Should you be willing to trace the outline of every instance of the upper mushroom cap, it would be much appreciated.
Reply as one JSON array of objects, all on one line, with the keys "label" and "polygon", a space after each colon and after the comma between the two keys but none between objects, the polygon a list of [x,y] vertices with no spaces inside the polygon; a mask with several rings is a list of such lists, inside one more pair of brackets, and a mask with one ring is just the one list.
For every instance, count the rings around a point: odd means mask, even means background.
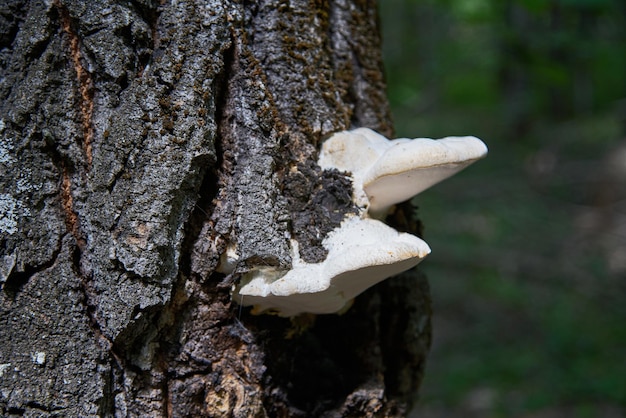
[{"label": "upper mushroom cap", "polygon": [[295,256],[293,269],[284,274],[266,269],[256,270],[245,275],[240,286],[236,290],[236,300],[244,305],[254,305],[257,312],[272,310],[283,316],[291,316],[305,312],[318,314],[338,312],[351,300],[366,289],[383,280],[417,265],[430,251],[428,245],[420,239],[409,234],[399,232],[379,221],[367,218],[363,219],[355,216],[345,220],[339,228],[330,233],[324,243],[329,252],[327,258],[322,263],[310,264],[300,261]]},{"label": "upper mushroom cap", "polygon": [[487,147],[480,139],[470,136],[465,137],[449,137],[437,140],[425,138],[407,139],[399,139],[390,141],[391,145],[369,169],[365,174],[363,180],[363,188],[369,199],[371,212],[379,212],[394,204],[407,200],[439,182],[451,176],[487,154]]},{"label": "upper mushroom cap", "polygon": [[369,204],[369,212],[375,214],[384,213],[390,206],[408,199],[437,183],[449,177],[487,154],[487,146],[477,137],[449,137],[437,140],[426,138],[409,139],[405,138],[390,140],[367,128],[360,128],[349,132],[342,132],[334,135],[323,144],[318,164],[323,168],[334,168],[352,173],[355,190],[355,201],[362,203],[365,198]]}]

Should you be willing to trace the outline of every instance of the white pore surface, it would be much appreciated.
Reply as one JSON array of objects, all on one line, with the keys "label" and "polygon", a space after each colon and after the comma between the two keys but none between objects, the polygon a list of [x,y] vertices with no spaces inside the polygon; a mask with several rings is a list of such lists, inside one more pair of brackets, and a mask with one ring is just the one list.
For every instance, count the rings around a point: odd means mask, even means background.
[{"label": "white pore surface", "polygon": [[374,284],[417,265],[431,250],[423,240],[409,234],[401,233],[377,220],[354,216],[347,219],[323,241],[323,245],[329,252],[325,261],[321,263],[311,264],[299,260],[295,245],[293,269],[284,274],[268,269],[259,269],[246,274],[234,295],[235,301],[245,306],[254,305],[256,313],[270,310],[282,316],[291,316],[305,312],[318,314],[338,312],[356,296]]}]

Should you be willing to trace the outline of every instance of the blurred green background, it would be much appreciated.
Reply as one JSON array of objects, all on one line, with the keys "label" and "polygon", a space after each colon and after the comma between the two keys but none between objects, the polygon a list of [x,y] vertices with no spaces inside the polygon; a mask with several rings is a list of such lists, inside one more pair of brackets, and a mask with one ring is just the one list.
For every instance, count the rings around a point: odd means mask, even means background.
[{"label": "blurred green background", "polygon": [[380,4],[386,72],[397,137],[472,135],[482,138],[490,147],[489,157],[414,199],[425,227],[425,238],[434,251],[421,266],[430,278],[434,308],[434,342],[418,406],[411,417],[626,417],[626,0],[382,0]]}]

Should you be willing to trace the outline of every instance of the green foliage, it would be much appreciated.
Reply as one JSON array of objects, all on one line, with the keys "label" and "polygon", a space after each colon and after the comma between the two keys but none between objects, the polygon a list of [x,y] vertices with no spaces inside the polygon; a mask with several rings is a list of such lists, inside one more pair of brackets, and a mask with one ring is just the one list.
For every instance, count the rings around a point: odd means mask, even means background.
[{"label": "green foliage", "polygon": [[435,343],[422,391],[422,408],[440,408],[446,416],[523,417],[534,411],[568,411],[554,416],[601,417],[608,406],[626,414],[626,362],[622,361],[626,348],[626,298],[625,271],[610,263],[619,245],[626,250],[626,235],[617,228],[625,222],[626,182],[608,187],[605,163],[626,136],[626,4],[617,0],[385,0],[381,5],[388,89],[399,137],[470,135],[482,137],[491,149],[487,159],[415,199],[433,252],[422,265],[431,282],[435,313]]}]

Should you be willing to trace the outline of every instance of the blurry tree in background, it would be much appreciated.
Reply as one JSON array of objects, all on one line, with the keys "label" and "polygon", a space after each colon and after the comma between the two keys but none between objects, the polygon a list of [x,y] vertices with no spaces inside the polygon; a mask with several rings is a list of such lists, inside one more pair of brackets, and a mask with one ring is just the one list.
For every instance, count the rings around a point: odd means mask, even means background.
[{"label": "blurry tree in background", "polygon": [[512,134],[517,137],[527,134],[534,118],[544,115],[553,120],[562,120],[573,117],[578,114],[602,108],[606,104],[623,97],[626,78],[620,68],[625,68],[626,56],[623,52],[624,29],[623,24],[624,3],[608,0],[530,1],[509,1],[497,2],[496,16],[502,17],[495,33],[499,48],[498,64],[500,88],[507,105],[508,121],[513,129]]},{"label": "blurry tree in background", "polygon": [[425,236],[434,250],[422,267],[431,279],[434,308],[434,349],[429,361],[417,417],[618,416],[626,415],[626,367],[622,359],[626,346],[625,318],[626,278],[626,2],[613,0],[388,0],[380,2],[387,77],[397,136],[436,138],[451,135],[477,135],[490,146],[490,157],[455,178],[418,197],[419,215],[426,225]]},{"label": "blurry tree in background", "polygon": [[[466,106],[487,108],[494,117],[502,118],[508,139],[522,138],[529,133],[533,123],[543,120],[562,120],[593,111],[604,110],[625,96],[626,86],[624,43],[626,38],[626,3],[612,0],[576,0],[554,1],[532,0],[415,0],[407,1],[391,0],[381,4],[384,20],[386,59],[391,98],[398,112],[411,111],[414,117],[433,108]],[[405,114],[398,114],[399,129],[403,129]]]}]

